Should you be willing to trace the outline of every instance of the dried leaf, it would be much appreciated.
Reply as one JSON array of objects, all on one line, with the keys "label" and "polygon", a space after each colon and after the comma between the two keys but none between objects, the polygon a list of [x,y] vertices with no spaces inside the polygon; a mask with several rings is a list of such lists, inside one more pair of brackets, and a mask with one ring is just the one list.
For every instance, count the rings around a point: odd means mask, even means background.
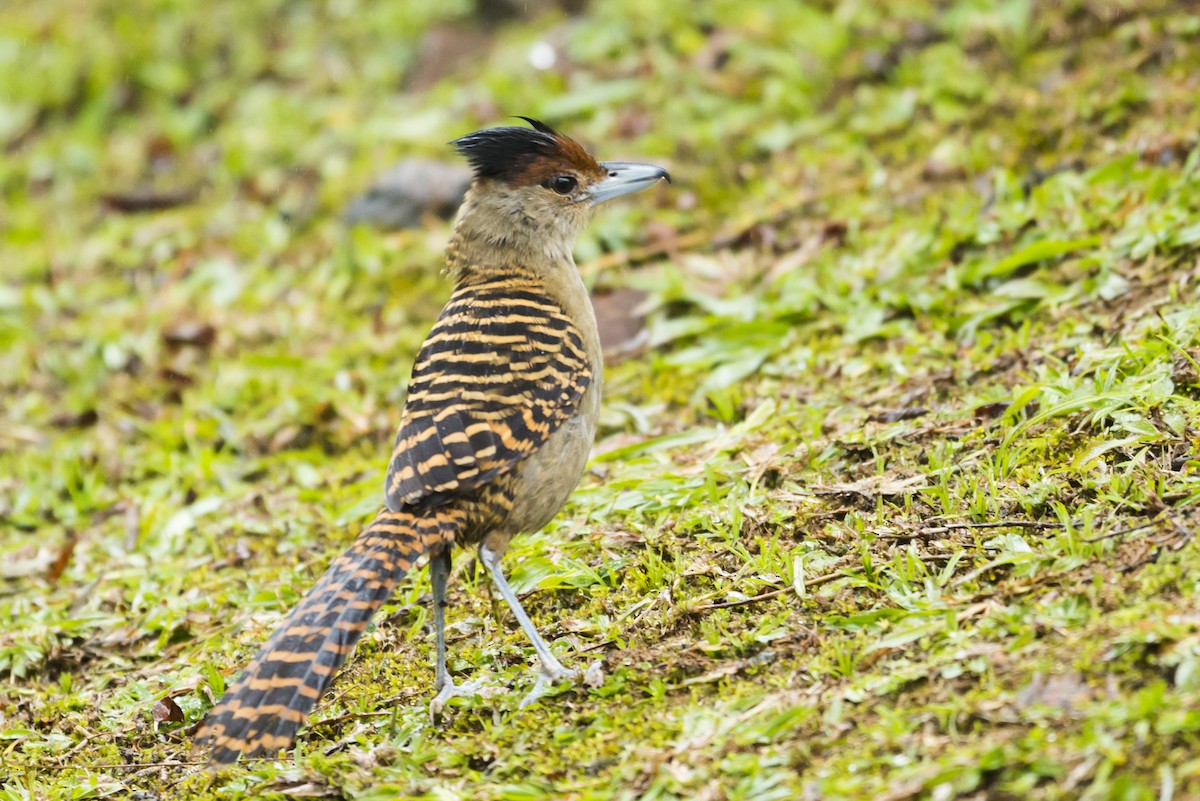
[{"label": "dried leaf", "polygon": [[637,352],[649,341],[645,315],[642,310],[647,294],[637,289],[619,288],[614,290],[598,292],[591,297],[596,316],[602,348],[607,362],[612,363]]},{"label": "dried leaf", "polygon": [[50,418],[50,425],[54,427],[67,429],[72,428],[84,428],[94,426],[98,421],[98,412],[94,409],[88,409],[75,413],[67,412],[59,413]]},{"label": "dried leaf", "polygon": [[1200,362],[1200,350],[1193,350],[1186,352],[1177,352],[1172,356],[1171,377],[1172,381],[1178,386],[1195,385],[1200,383],[1200,370],[1198,366]]},{"label": "dried leaf", "polygon": [[68,530],[66,538],[53,562],[50,565],[47,571],[47,579],[51,582],[57,582],[69,564],[78,539],[76,533],[72,530]]},{"label": "dried leaf", "polygon": [[136,189],[125,192],[103,194],[100,199],[109,208],[120,213],[132,213],[164,210],[188,204],[198,196],[198,187],[190,187],[183,189],[168,191],[160,191],[152,189]]},{"label": "dried leaf", "polygon": [[212,324],[189,321],[180,323],[163,330],[162,335],[164,342],[173,347],[191,346],[206,349],[212,346],[216,337],[216,329]]},{"label": "dried leaf", "polygon": [[982,404],[974,409],[974,415],[977,420],[993,420],[1003,415],[1011,406],[1011,402],[1005,401]]},{"label": "dried leaf", "polygon": [[889,424],[901,421],[918,418],[929,413],[929,410],[923,407],[910,407],[901,409],[889,410],[872,414],[866,419],[870,422]]},{"label": "dried leaf", "polygon": [[318,781],[307,781],[303,780],[289,781],[284,780],[264,788],[292,798],[340,798],[344,797],[340,790]]},{"label": "dried leaf", "polygon": [[152,712],[153,719],[157,723],[169,722],[174,723],[178,723],[183,722],[184,716],[182,711],[172,698],[168,697],[164,697],[155,703]]}]

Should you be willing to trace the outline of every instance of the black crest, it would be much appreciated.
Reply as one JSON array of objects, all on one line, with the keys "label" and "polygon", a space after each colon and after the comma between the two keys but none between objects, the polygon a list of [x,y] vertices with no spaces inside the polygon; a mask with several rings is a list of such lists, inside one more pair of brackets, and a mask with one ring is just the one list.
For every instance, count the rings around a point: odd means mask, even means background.
[{"label": "black crest", "polygon": [[529,117],[518,117],[530,123],[533,128],[513,127],[498,127],[481,130],[467,135],[450,142],[469,162],[477,178],[505,179],[521,173],[531,162],[541,157],[558,155],[562,151],[557,132],[543,123]]}]

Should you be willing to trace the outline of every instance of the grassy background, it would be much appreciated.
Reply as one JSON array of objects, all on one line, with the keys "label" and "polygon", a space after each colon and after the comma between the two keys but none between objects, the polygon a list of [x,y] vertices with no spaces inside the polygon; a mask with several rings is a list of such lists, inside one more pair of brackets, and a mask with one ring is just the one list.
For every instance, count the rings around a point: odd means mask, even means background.
[{"label": "grassy background", "polygon": [[[0,9],[0,799],[303,797],[473,799],[1200,798],[1200,577],[1196,565],[1200,237],[1200,7],[1168,0],[793,2],[607,0],[574,18],[548,1],[500,24],[477,24],[469,2],[53,0]],[[676,183],[605,210],[577,249],[589,283],[646,292],[648,351],[611,366],[596,457],[569,507],[545,532],[519,539],[506,562],[533,616],[570,665],[603,661],[603,686],[567,688],[529,711],[515,706],[532,681],[527,642],[462,554],[452,595],[451,670],[490,685],[438,727],[428,721],[432,654],[425,573],[406,580],[314,716],[294,756],[213,777],[199,770],[188,730],[375,508],[413,354],[449,289],[437,272],[446,224],[391,235],[340,224],[340,210],[401,155],[448,156],[445,141],[513,114],[539,115],[593,146],[602,158],[638,158],[670,167]],[[185,202],[157,213],[120,213],[136,194]],[[528,55],[540,43],[558,54],[553,68],[535,69]],[[440,65],[430,41],[466,58]]]}]

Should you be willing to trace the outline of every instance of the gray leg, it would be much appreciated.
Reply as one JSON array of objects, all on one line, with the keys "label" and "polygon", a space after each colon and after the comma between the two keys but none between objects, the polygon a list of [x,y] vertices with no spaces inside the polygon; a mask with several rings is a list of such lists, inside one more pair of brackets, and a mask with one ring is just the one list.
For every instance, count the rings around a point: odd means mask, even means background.
[{"label": "gray leg", "polygon": [[578,678],[578,671],[566,668],[557,659],[537,631],[506,579],[500,564],[500,557],[482,544],[479,550],[481,561],[490,573],[499,592],[512,611],[537,653],[542,665],[535,688],[520,702],[522,708],[534,703],[545,691],[548,685],[566,680]]},{"label": "gray leg", "polygon": [[446,663],[445,626],[445,609],[447,605],[447,586],[451,563],[451,556],[449,548],[432,556],[429,567],[432,587],[436,645],[435,690],[440,692],[447,683],[451,683]]},{"label": "gray leg", "polygon": [[430,704],[431,717],[435,720],[439,717],[446,703],[453,697],[473,695],[479,685],[475,682],[468,682],[460,686],[454,684],[449,675],[446,662],[445,625],[445,609],[447,605],[447,586],[451,565],[451,553],[449,546],[431,557],[429,566],[433,595],[436,646],[435,687],[437,694]]}]

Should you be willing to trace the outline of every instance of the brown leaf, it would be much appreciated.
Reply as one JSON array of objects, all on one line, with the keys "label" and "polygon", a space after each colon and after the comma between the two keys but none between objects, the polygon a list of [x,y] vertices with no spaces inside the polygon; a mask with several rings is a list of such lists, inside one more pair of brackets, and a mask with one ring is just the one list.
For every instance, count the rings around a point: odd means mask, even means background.
[{"label": "brown leaf", "polygon": [[72,530],[68,530],[66,538],[53,562],[49,566],[47,572],[47,577],[50,582],[57,582],[69,564],[78,539],[76,533]]},{"label": "brown leaf", "polygon": [[169,722],[174,723],[178,723],[183,722],[184,716],[182,711],[172,698],[168,697],[164,697],[155,703],[152,712],[153,719],[157,723]]},{"label": "brown leaf", "polygon": [[607,362],[613,362],[637,352],[647,342],[646,315],[641,311],[647,295],[639,289],[619,288],[611,291],[599,291],[591,297],[596,316],[602,348]]},{"label": "brown leaf", "polygon": [[695,54],[692,59],[692,65],[696,70],[704,72],[714,72],[722,70],[728,62],[731,56],[731,46],[736,45],[738,36],[728,31],[722,30],[717,30],[712,33],[704,44]]},{"label": "brown leaf", "polygon": [[198,196],[198,187],[190,187],[178,190],[160,191],[152,189],[135,189],[125,192],[102,194],[99,199],[109,208],[120,213],[132,213],[164,210],[188,204]]},{"label": "brown leaf", "polygon": [[319,780],[281,780],[269,785],[266,789],[292,798],[343,798],[342,792]]},{"label": "brown leaf", "polygon": [[1200,372],[1197,368],[1197,364],[1200,360],[1200,349],[1193,349],[1186,353],[1176,352],[1172,358],[1171,379],[1177,385],[1193,385],[1200,384]]},{"label": "brown leaf", "polygon": [[977,420],[993,420],[1003,415],[1011,407],[1011,402],[1005,401],[982,404],[974,410],[974,415]]},{"label": "brown leaf", "polygon": [[196,380],[189,374],[174,369],[170,367],[163,367],[158,372],[158,377],[164,381],[175,386],[176,388],[192,386]]},{"label": "brown leaf", "polygon": [[314,427],[310,425],[298,425],[291,424],[283,426],[274,433],[265,445],[265,452],[273,454],[284,450],[304,448],[311,442],[314,431]]},{"label": "brown leaf", "polygon": [[215,562],[211,565],[210,569],[216,570],[239,565],[249,560],[253,555],[246,540],[240,537],[235,543],[232,554]]},{"label": "brown leaf", "polygon": [[711,683],[730,676],[774,662],[777,656],[774,650],[767,648],[752,657],[727,661],[720,664],[705,674],[685,679],[682,683],[684,686],[705,683]]},{"label": "brown leaf", "polygon": [[75,413],[67,412],[59,413],[50,418],[50,425],[57,428],[83,428],[95,425],[98,421],[98,414],[95,409],[88,409]]},{"label": "brown leaf", "polygon": [[1140,154],[1141,160],[1146,163],[1164,166],[1185,160],[1189,152],[1197,145],[1192,137],[1182,137],[1170,135],[1159,135],[1148,143]]},{"label": "brown leaf", "polygon": [[749,475],[752,484],[756,486],[761,484],[766,480],[767,487],[777,485],[782,466],[782,462],[778,456],[780,448],[777,442],[768,442],[741,456],[749,468]]},{"label": "brown leaf", "polygon": [[954,164],[942,158],[931,156],[924,164],[922,170],[922,177],[930,181],[939,181],[960,180],[966,177],[966,170],[960,165]]},{"label": "brown leaf", "polygon": [[920,417],[929,413],[928,409],[919,406],[900,409],[888,410],[872,414],[867,418],[869,422],[874,422],[888,424]]},{"label": "brown leaf", "polygon": [[822,225],[821,234],[823,239],[835,245],[839,245],[844,244],[846,236],[848,232],[848,226],[846,222],[841,220],[825,220]]},{"label": "brown leaf", "polygon": [[207,349],[211,347],[216,337],[216,329],[212,324],[190,321],[179,323],[163,330],[162,335],[164,342],[173,347],[182,347],[189,346]]}]

